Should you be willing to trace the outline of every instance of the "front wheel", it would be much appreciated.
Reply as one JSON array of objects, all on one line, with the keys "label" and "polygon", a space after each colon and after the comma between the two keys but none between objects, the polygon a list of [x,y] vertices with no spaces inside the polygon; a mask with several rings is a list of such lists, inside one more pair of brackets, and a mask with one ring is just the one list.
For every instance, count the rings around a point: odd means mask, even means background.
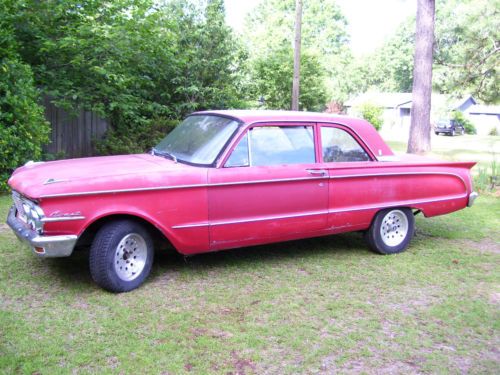
[{"label": "front wheel", "polygon": [[415,220],[412,211],[407,208],[392,208],[379,211],[375,217],[365,237],[371,249],[382,254],[394,254],[402,252],[407,248],[414,234]]},{"label": "front wheel", "polygon": [[89,262],[92,277],[97,284],[106,290],[117,293],[130,291],[141,285],[150,273],[152,265],[154,253],[153,242],[149,233],[141,224],[130,220],[120,220],[111,222],[104,225],[98,232],[91,246]]}]

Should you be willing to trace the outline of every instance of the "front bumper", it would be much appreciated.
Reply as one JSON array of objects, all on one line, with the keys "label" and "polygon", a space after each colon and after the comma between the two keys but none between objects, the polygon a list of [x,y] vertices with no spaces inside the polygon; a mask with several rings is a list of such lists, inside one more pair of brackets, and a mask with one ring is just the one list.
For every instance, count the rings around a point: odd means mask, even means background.
[{"label": "front bumper", "polygon": [[7,223],[21,241],[28,244],[31,248],[34,254],[41,257],[66,257],[71,255],[79,236],[73,235],[68,235],[46,236],[40,235],[35,231],[25,226],[16,216],[16,210],[15,206],[12,206],[8,214]]}]

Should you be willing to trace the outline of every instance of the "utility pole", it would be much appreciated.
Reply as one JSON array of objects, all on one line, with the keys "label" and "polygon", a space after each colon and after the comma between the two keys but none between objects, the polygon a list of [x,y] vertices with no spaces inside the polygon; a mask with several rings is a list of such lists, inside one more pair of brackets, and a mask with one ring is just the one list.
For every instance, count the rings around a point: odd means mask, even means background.
[{"label": "utility pole", "polygon": [[296,0],[296,11],[295,30],[294,53],[294,70],[293,77],[292,98],[291,109],[297,111],[299,110],[300,80],[300,67],[301,45],[301,35],[302,13],[302,0]]}]

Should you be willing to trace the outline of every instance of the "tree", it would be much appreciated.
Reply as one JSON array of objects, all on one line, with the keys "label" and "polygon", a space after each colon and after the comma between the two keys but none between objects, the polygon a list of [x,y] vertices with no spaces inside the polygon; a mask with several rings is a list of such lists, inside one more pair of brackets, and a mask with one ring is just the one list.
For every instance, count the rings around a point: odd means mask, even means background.
[{"label": "tree", "polygon": [[434,34],[434,23],[435,5],[434,0],[418,0],[417,5],[416,31],[415,44],[415,53],[413,74],[412,111],[409,139],[407,153],[422,153],[430,150],[430,116],[432,84],[432,66]]},{"label": "tree", "polygon": [[[301,51],[313,56],[322,56],[317,60],[319,65],[318,69],[322,71],[323,83],[322,88],[329,91],[327,97],[347,95],[342,91],[346,87],[344,73],[345,67],[352,63],[353,59],[345,57],[349,54],[348,45],[347,22],[335,0],[309,0],[303,2],[301,32]],[[294,25],[296,7],[294,0],[262,0],[245,21],[244,38],[251,53],[249,64],[252,67],[265,56],[280,54],[279,50],[289,48],[293,45]],[[304,93],[303,78],[301,71],[301,97]],[[255,81],[258,77],[251,76],[251,81]],[[250,69],[255,73],[255,69]]]},{"label": "tree", "polygon": [[300,75],[301,45],[301,37],[302,15],[302,0],[296,0],[295,32],[294,49],[294,68],[293,77],[292,98],[291,109],[297,111],[299,108],[300,82]]},{"label": "tree", "polygon": [[[485,103],[500,103],[498,66],[500,65],[500,6],[493,6],[490,0],[447,0],[436,3],[433,75],[433,89],[438,92],[451,95],[458,98],[470,93]],[[383,91],[409,92],[412,88],[412,74],[415,39],[415,17],[411,15],[382,46],[365,58],[361,66],[361,79],[357,79],[359,86],[350,82],[344,83],[362,91],[368,86]],[[493,4],[498,4],[498,0],[494,0]]]},{"label": "tree", "polygon": [[1,1],[0,6],[0,156],[0,192],[8,189],[6,182],[8,177],[15,168],[30,160],[40,159],[43,144],[48,141],[49,126],[44,117],[43,109],[38,103],[40,98],[33,79],[33,73],[30,66],[21,61],[18,51],[19,47],[15,38],[15,18],[11,16],[18,11],[19,4],[15,1]]},{"label": "tree", "polygon": [[436,8],[436,34],[434,74],[434,85],[439,91],[457,95],[472,94],[477,98],[487,103],[500,103],[500,89],[498,69],[500,65],[500,5],[498,0],[491,1],[487,0],[449,0]]},{"label": "tree", "polygon": [[[284,47],[278,50],[268,52],[268,54],[255,60],[252,66],[251,76],[253,77],[250,92],[253,97],[258,97],[263,96],[265,100],[265,108],[272,109],[290,109],[291,93],[293,74],[293,50],[289,47]],[[299,109],[304,110],[315,110],[319,111],[323,110],[327,99],[326,92],[324,85],[324,73],[319,62],[319,57],[306,51],[301,56],[301,94],[299,100]]]},{"label": "tree", "polygon": [[194,110],[210,108],[226,108],[242,106],[242,102],[238,100],[242,87],[244,53],[232,31],[225,23],[223,0],[197,1],[173,0],[166,2],[150,0],[19,0],[15,12],[11,13],[14,34],[20,59],[32,68],[35,84],[57,105],[71,111],[83,108],[96,112],[110,121],[113,129],[110,140],[100,151],[115,153],[144,151],[145,136],[154,133],[155,124],[181,117]]}]

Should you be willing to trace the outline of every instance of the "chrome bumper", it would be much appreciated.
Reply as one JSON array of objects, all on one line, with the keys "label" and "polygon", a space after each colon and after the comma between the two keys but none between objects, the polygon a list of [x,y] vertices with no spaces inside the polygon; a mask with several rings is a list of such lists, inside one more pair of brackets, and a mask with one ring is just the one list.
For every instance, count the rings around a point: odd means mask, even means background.
[{"label": "chrome bumper", "polygon": [[28,244],[31,248],[34,254],[41,257],[66,257],[71,255],[79,236],[72,235],[43,236],[25,226],[16,216],[16,210],[15,206],[12,206],[8,214],[7,223],[21,241]]},{"label": "chrome bumper", "polygon": [[470,207],[472,206],[475,200],[479,195],[477,192],[471,192],[469,195],[467,206]]}]

